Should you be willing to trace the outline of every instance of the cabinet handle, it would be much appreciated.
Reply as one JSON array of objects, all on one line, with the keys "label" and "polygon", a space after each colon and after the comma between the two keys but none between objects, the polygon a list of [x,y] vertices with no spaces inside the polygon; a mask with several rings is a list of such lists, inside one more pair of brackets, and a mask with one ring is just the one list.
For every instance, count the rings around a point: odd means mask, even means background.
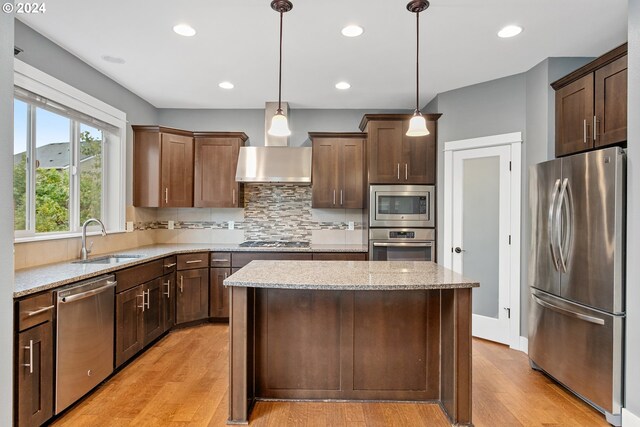
[{"label": "cabinet handle", "polygon": [[599,122],[600,121],[596,118],[598,117],[594,115],[593,120],[593,139],[594,143],[596,142],[597,138],[597,125]]},{"label": "cabinet handle", "polygon": [[163,283],[166,288],[166,292],[163,294],[166,295],[167,299],[170,299],[170,285],[171,281],[170,278],[167,282]]},{"label": "cabinet handle", "polygon": [[146,308],[147,310],[150,309],[150,290],[147,290],[146,293]]},{"label": "cabinet handle", "polygon": [[587,144],[587,121],[585,118],[583,121],[583,143]]},{"label": "cabinet handle", "polygon": [[400,163],[398,163],[397,166],[397,179],[400,180]]},{"label": "cabinet handle", "polygon": [[333,205],[337,204],[336,203],[336,191],[334,188],[333,193]]},{"label": "cabinet handle", "polygon": [[186,261],[186,264],[191,264],[203,262],[202,261],[201,259],[196,259],[198,260],[190,260]]},{"label": "cabinet handle", "polygon": [[145,310],[145,291],[142,292],[144,293],[140,295],[136,295],[136,297],[141,297],[142,299],[142,304],[141,306],[137,306],[138,308],[142,308],[142,312],[146,311]]},{"label": "cabinet handle", "polygon": [[180,292],[183,293],[183,282],[184,276],[181,275],[180,278]]},{"label": "cabinet handle", "polygon": [[234,207],[236,203],[235,198],[235,189],[232,189],[232,204]]},{"label": "cabinet handle", "polygon": [[49,305],[51,306],[41,308],[37,310],[33,311],[27,313],[27,317],[36,316],[34,315],[40,314],[47,311],[52,310],[54,307],[54,305]]},{"label": "cabinet handle", "polygon": [[177,263],[171,263],[170,264],[166,264],[165,263],[164,268],[171,268],[177,265]]},{"label": "cabinet handle", "polygon": [[342,207],[343,203],[343,191],[341,188],[340,193],[340,204]]},{"label": "cabinet handle", "polygon": [[408,163],[405,163],[405,181],[408,180]]},{"label": "cabinet handle", "polygon": [[33,375],[33,340],[29,340],[29,346],[24,347],[24,349],[29,351],[29,363],[22,365],[29,368],[29,373]]},{"label": "cabinet handle", "polygon": [[168,204],[168,187],[166,187],[165,190],[165,204]]},{"label": "cabinet handle", "polygon": [[224,274],[224,279],[227,279],[228,278],[228,274],[226,271]]}]

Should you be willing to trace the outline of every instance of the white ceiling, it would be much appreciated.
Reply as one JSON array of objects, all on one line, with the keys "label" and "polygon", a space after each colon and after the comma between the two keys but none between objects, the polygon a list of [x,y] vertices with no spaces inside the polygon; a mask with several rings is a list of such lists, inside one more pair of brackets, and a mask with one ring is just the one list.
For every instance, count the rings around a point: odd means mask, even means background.
[{"label": "white ceiling", "polygon": [[[68,0],[47,5],[46,14],[19,16],[25,23],[159,108],[263,108],[265,101],[277,100],[278,14],[270,9],[269,0],[192,0],[186,1],[164,0],[145,1],[115,0],[103,1]],[[421,15],[421,106],[434,97],[437,93],[526,71],[547,57],[574,56],[597,56],[627,40],[627,0],[433,0],[429,9]],[[295,8],[284,16],[283,97],[294,108],[415,108],[415,16],[406,10],[406,0],[292,0]],[[495,34],[501,27],[514,23],[524,26],[524,33],[512,39],[500,39]],[[356,38],[346,38],[340,34],[341,27],[355,22],[365,28],[365,34]],[[196,36],[189,38],[176,35],[171,28],[182,21],[197,29]],[[121,65],[104,62],[103,55],[123,58],[127,62]],[[333,86],[342,79],[351,83],[351,90],[339,91]],[[223,80],[234,82],[235,90],[223,90],[217,86]]]}]

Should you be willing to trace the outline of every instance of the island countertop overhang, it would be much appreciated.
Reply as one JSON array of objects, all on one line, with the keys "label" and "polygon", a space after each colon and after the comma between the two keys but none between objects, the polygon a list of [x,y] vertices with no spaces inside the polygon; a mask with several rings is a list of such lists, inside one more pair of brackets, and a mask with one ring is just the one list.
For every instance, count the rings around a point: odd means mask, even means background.
[{"label": "island countertop overhang", "polygon": [[249,287],[258,288],[324,290],[408,290],[454,289],[479,287],[479,283],[432,262],[424,261],[316,261],[312,262],[302,261],[253,261],[223,281],[226,287]]}]

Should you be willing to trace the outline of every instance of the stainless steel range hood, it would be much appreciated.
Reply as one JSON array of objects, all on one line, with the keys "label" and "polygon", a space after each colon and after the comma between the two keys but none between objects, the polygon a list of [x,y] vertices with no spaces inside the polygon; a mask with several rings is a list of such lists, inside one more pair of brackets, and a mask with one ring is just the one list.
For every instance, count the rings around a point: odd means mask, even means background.
[{"label": "stainless steel range hood", "polygon": [[[311,147],[288,147],[288,138],[274,138],[267,134],[266,129],[270,124],[271,119],[277,108],[277,103],[267,102],[265,108],[265,146],[261,147],[251,146],[240,148],[235,181],[249,183],[288,183],[311,184],[311,167],[312,151]],[[288,116],[288,105],[283,103],[284,114]]]}]

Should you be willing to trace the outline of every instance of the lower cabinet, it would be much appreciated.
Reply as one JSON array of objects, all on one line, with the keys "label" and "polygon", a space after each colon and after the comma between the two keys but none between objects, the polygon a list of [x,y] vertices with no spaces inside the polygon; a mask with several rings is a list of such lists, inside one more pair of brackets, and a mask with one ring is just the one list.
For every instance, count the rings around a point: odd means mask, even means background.
[{"label": "lower cabinet", "polygon": [[162,279],[162,305],[163,327],[163,331],[167,331],[172,328],[175,323],[176,299],[176,276],[174,272],[163,276]]},{"label": "lower cabinet", "polygon": [[178,324],[207,318],[209,313],[209,289],[208,268],[202,268],[198,269],[177,271],[176,311],[176,324]]},{"label": "lower cabinet", "polygon": [[164,323],[162,293],[162,278],[158,278],[143,285],[143,307],[142,307],[144,339],[143,345],[145,346],[160,336],[164,331]]},{"label": "lower cabinet", "polygon": [[142,349],[144,344],[144,325],[142,313],[142,309],[144,301],[143,285],[138,285],[132,289],[116,294],[116,327],[115,331],[116,335],[115,358],[116,366],[117,367],[124,363]]},{"label": "lower cabinet", "polygon": [[210,268],[210,317],[215,318],[229,318],[229,291],[224,287],[223,282],[231,273],[231,268]]},{"label": "lower cabinet", "polygon": [[17,399],[17,426],[39,426],[45,423],[53,414],[53,323],[50,321],[19,333],[18,338],[16,380],[18,388]]}]

